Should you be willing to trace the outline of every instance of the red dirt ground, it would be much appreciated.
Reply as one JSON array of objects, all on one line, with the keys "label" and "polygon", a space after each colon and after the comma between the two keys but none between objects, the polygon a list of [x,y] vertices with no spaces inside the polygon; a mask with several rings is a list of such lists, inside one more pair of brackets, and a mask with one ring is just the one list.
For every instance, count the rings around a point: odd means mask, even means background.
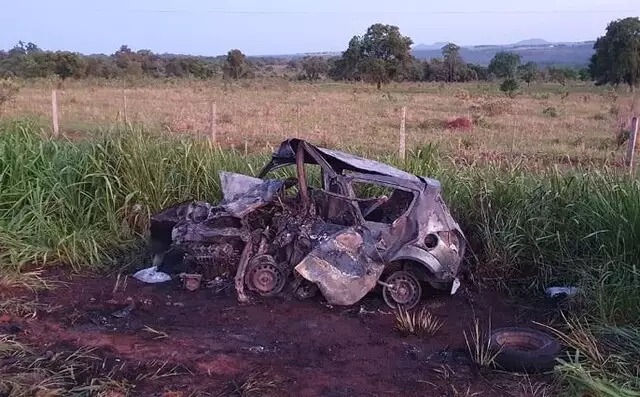
[{"label": "red dirt ground", "polygon": [[465,131],[469,131],[473,129],[473,123],[470,119],[462,117],[451,120],[449,120],[445,123],[445,127],[448,129],[461,130]]},{"label": "red dirt ground", "polygon": [[[519,321],[518,308],[508,305],[502,296],[493,292],[471,292],[464,287],[454,296],[435,296],[423,298],[423,305],[446,323],[433,337],[403,337],[394,330],[394,317],[377,294],[372,294],[354,307],[328,307],[320,297],[307,300],[257,299],[251,304],[241,306],[230,293],[217,293],[207,287],[194,292],[183,290],[176,282],[148,285],[129,277],[125,289],[113,294],[115,278],[103,276],[56,276],[67,284],[52,291],[38,292],[36,298],[40,303],[58,307],[50,312],[42,311],[34,318],[10,320],[21,328],[16,338],[44,352],[90,346],[111,365],[122,365],[133,380],[160,362],[179,369],[171,376],[136,381],[133,395],[151,396],[219,394],[229,388],[230,382],[240,383],[253,373],[267,373],[269,378],[280,382],[275,396],[316,396],[331,397],[354,396],[525,396],[530,394],[518,391],[513,375],[476,371],[469,359],[462,330],[469,330],[475,318],[492,321],[492,326],[531,325],[528,321]],[[115,318],[111,313],[128,305],[132,298],[135,306],[125,318]],[[146,327],[165,333],[166,337],[160,338]],[[185,394],[166,394],[171,391]]]}]

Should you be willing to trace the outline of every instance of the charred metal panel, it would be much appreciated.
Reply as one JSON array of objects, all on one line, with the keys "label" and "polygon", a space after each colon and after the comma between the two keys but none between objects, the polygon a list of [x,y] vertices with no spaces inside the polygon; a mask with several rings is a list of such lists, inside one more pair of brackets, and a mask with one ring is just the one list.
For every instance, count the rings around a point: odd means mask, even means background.
[{"label": "charred metal panel", "polygon": [[321,292],[328,302],[337,305],[351,305],[357,302],[373,289],[384,269],[384,265],[374,248],[375,242],[366,228],[347,228],[333,235],[319,244],[313,251],[296,266],[295,270],[307,280],[318,285]]}]

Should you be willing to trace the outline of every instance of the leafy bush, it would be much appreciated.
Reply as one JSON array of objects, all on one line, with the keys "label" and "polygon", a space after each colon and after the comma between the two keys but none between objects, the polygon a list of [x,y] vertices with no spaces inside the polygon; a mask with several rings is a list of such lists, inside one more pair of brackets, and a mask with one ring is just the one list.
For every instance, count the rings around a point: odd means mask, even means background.
[{"label": "leafy bush", "polygon": [[559,116],[559,112],[558,111],[555,107],[551,106],[544,108],[543,113],[544,115],[550,117],[554,117],[554,118]]},{"label": "leafy bush", "polygon": [[508,78],[504,80],[500,86],[500,90],[505,93],[509,96],[513,96],[517,91],[519,89],[519,85],[516,79],[510,78]]}]

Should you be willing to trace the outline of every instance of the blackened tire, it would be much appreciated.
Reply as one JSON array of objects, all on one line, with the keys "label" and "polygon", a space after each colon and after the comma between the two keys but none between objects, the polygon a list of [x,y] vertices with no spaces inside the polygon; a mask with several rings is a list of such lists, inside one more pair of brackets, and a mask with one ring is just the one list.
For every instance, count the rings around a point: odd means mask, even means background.
[{"label": "blackened tire", "polygon": [[495,364],[500,368],[507,371],[531,373],[540,372],[544,372],[552,370],[556,364],[556,360],[561,351],[561,347],[558,341],[551,336],[545,333],[534,329],[517,327],[508,327],[494,330],[491,334],[489,348],[496,354],[495,359]]}]

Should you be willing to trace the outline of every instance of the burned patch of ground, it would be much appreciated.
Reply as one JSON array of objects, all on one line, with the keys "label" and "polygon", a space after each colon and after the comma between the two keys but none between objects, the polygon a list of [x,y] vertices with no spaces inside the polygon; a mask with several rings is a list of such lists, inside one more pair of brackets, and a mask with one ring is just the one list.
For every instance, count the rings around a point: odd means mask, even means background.
[{"label": "burned patch of ground", "polygon": [[380,396],[471,395],[475,393],[494,396],[524,395],[508,385],[520,381],[511,375],[484,374],[473,366],[468,353],[463,332],[471,327],[475,318],[482,321],[491,319],[493,327],[530,324],[498,294],[487,291],[472,294],[465,288],[454,296],[434,296],[426,298],[421,304],[444,324],[433,336],[403,336],[394,329],[395,316],[375,292],[354,307],[330,307],[319,298],[305,301],[281,299],[256,299],[253,304],[241,305],[229,294],[205,288],[192,292],[183,290],[178,283],[147,285],[130,278],[114,292],[115,278],[100,276],[63,276],[66,286],[49,291],[24,293],[23,298],[36,299],[43,309],[36,309],[36,314],[27,316],[5,315],[2,326],[13,325],[15,340],[30,347],[30,354],[39,357],[65,356],[80,351],[92,358],[84,364],[85,372],[78,384],[113,382],[131,395],[177,395]]}]

